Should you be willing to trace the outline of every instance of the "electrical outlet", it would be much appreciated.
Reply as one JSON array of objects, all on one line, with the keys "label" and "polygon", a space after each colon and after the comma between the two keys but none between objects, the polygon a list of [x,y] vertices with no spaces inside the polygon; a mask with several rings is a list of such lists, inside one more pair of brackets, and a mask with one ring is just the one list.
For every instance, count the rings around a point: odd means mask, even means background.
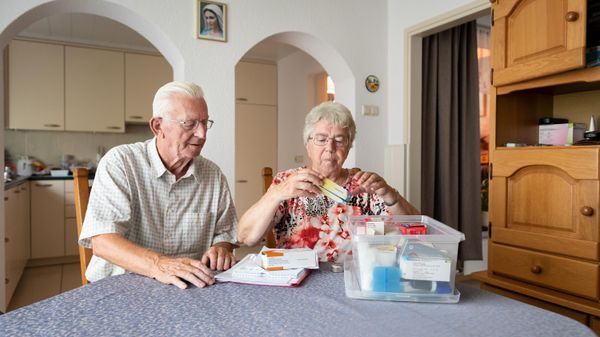
[{"label": "electrical outlet", "polygon": [[297,163],[302,163],[304,162],[304,158],[303,155],[296,155],[294,158],[294,162]]},{"label": "electrical outlet", "polygon": [[374,105],[362,105],[362,115],[365,116],[376,116],[380,113],[379,112],[378,106]]}]

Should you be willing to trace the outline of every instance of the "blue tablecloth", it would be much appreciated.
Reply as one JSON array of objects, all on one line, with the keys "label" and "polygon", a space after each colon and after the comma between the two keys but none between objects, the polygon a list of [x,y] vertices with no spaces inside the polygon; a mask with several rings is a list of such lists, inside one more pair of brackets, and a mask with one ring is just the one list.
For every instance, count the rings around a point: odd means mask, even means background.
[{"label": "blue tablecloth", "polygon": [[311,274],[299,288],[288,288],[222,283],[203,289],[195,288],[184,290],[133,274],[112,277],[73,290],[0,316],[0,336],[376,336],[535,336],[596,336],[589,328],[569,318],[488,292],[468,284],[456,284],[462,294],[458,304],[439,304],[356,300],[345,297],[343,274],[317,270]]}]

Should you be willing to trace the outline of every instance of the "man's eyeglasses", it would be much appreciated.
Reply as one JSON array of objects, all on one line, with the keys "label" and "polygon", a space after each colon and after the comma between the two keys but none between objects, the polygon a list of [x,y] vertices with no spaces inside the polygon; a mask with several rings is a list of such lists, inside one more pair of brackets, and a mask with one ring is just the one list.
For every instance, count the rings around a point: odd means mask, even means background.
[{"label": "man's eyeglasses", "polygon": [[329,141],[333,141],[336,147],[344,147],[348,146],[349,142],[349,141],[348,137],[340,135],[341,136],[330,137],[320,134],[318,134],[313,137],[309,137],[310,140],[317,146],[325,146]]},{"label": "man's eyeglasses", "polygon": [[179,123],[181,127],[185,130],[192,131],[190,130],[195,130],[201,125],[206,129],[210,129],[214,123],[214,121],[209,119],[210,120],[202,120],[204,121],[196,120],[186,120],[182,121],[173,119],[162,118],[163,120],[175,122]]}]

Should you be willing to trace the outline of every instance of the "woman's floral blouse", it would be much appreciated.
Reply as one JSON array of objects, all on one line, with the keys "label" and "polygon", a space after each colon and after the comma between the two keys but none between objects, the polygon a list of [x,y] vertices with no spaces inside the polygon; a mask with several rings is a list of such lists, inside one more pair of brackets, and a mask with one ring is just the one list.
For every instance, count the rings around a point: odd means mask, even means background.
[{"label": "woman's floral blouse", "polygon": [[[315,249],[321,261],[333,262],[342,259],[345,254],[350,254],[351,246],[350,235],[348,226],[350,217],[354,215],[375,215],[390,214],[382,198],[374,194],[362,193],[351,196],[351,200],[346,205],[336,202],[322,194],[312,197],[298,197],[286,200],[280,203],[273,219],[276,242],[278,248],[295,248],[306,247]],[[283,182],[290,176],[303,168],[297,168],[281,172],[274,177],[272,185],[277,185]],[[349,177],[342,186],[348,190],[350,195],[355,185]]]}]

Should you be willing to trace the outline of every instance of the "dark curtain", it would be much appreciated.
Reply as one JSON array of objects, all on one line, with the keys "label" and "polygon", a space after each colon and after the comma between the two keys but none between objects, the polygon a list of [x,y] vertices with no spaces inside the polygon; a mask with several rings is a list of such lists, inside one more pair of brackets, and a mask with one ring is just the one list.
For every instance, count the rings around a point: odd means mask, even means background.
[{"label": "dark curtain", "polygon": [[476,22],[474,21],[427,37],[423,39],[422,140],[422,198],[421,203],[422,213],[446,224],[464,233],[466,238],[459,246],[459,266],[465,260],[482,260],[482,222],[481,217],[479,145],[479,100]]}]

